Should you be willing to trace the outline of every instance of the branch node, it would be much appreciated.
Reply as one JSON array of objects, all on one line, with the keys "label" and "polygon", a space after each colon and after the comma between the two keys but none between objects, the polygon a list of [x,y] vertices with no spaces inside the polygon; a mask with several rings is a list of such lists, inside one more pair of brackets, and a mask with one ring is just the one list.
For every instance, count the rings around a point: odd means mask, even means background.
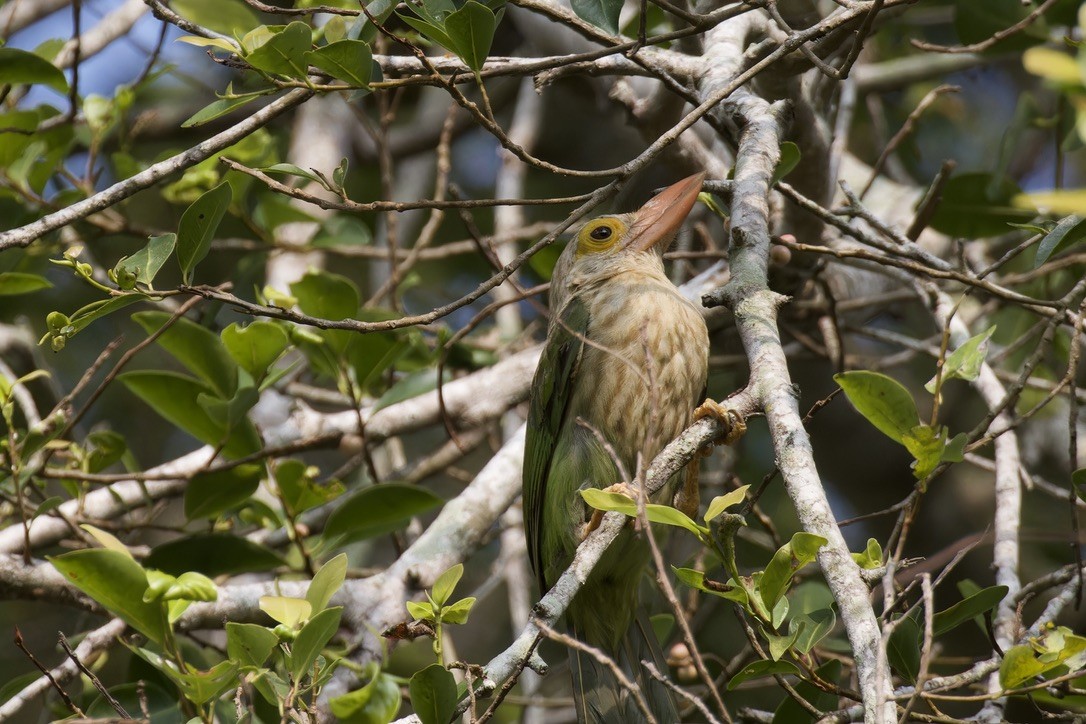
[{"label": "branch node", "polygon": [[527,666],[541,676],[546,675],[549,670],[549,666],[546,662],[537,652],[533,651],[528,661]]}]

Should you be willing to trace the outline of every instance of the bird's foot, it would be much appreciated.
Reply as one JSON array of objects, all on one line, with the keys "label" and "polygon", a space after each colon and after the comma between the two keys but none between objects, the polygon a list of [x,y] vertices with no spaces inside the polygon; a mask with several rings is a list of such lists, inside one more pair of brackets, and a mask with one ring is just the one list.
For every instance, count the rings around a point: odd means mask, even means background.
[{"label": "bird's foot", "polygon": [[[602,492],[611,493],[617,493],[630,498],[635,501],[639,499],[640,492],[636,486],[630,485],[624,482],[620,482],[603,489]],[[605,511],[597,510],[593,510],[590,519],[582,526],[581,537],[582,542],[590,534],[599,527],[605,514]]]},{"label": "bird's foot", "polygon": [[[694,421],[709,417],[716,419],[724,428],[724,432],[718,443],[732,445],[741,438],[746,431],[746,423],[742,416],[735,410],[727,407],[709,398],[694,410]],[[703,456],[711,454],[711,447],[702,451]]]}]

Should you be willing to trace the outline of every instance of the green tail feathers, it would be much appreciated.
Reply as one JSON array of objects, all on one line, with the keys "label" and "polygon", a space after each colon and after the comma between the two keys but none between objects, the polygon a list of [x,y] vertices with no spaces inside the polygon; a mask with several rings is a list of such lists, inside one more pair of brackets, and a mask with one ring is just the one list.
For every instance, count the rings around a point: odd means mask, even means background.
[{"label": "green tail feathers", "polygon": [[[667,670],[663,655],[648,617],[641,611],[615,646],[609,642],[599,641],[574,625],[571,631],[573,636],[602,651],[613,659],[628,680],[633,683],[655,721],[659,724],[676,724],[679,719],[673,698],[666,686],[651,676],[640,661],[646,660],[655,664],[657,670],[666,676]],[[634,724],[648,721],[634,694],[621,683],[610,668],[590,654],[571,648],[569,654],[575,704],[579,724]]]}]

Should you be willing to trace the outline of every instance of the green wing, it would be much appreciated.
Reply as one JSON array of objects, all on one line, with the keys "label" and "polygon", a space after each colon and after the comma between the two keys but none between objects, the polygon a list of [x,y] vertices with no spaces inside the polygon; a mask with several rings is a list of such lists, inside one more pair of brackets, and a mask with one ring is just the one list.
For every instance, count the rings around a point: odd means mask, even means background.
[{"label": "green wing", "polygon": [[529,559],[540,583],[541,593],[545,593],[541,555],[543,513],[545,504],[547,482],[555,449],[575,387],[577,369],[581,356],[589,320],[587,309],[580,300],[575,297],[566,304],[559,322],[551,329],[532,384],[525,447],[523,475],[523,513]]}]

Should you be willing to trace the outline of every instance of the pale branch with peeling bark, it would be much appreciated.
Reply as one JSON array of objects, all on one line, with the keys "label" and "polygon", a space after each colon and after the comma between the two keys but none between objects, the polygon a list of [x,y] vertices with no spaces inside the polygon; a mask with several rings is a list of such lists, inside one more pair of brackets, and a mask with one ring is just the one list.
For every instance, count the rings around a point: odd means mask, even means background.
[{"label": "pale branch with peeling bark", "polygon": [[779,467],[804,529],[828,540],[818,557],[824,575],[838,602],[853,649],[865,707],[865,720],[872,722],[895,722],[895,710],[889,698],[892,687],[885,651],[880,647],[880,629],[867,596],[867,588],[837,526],[814,463],[812,447],[802,425],[776,323],[777,311],[782,300],[768,288],[767,275],[770,240],[768,212],[769,180],[777,161],[782,129],[779,115],[783,110],[745,94],[735,100],[733,113],[741,114],[744,125],[737,157],[732,213],[731,279],[718,295],[708,295],[705,301],[726,302],[733,311],[752,368],[749,388],[768,418]]}]

